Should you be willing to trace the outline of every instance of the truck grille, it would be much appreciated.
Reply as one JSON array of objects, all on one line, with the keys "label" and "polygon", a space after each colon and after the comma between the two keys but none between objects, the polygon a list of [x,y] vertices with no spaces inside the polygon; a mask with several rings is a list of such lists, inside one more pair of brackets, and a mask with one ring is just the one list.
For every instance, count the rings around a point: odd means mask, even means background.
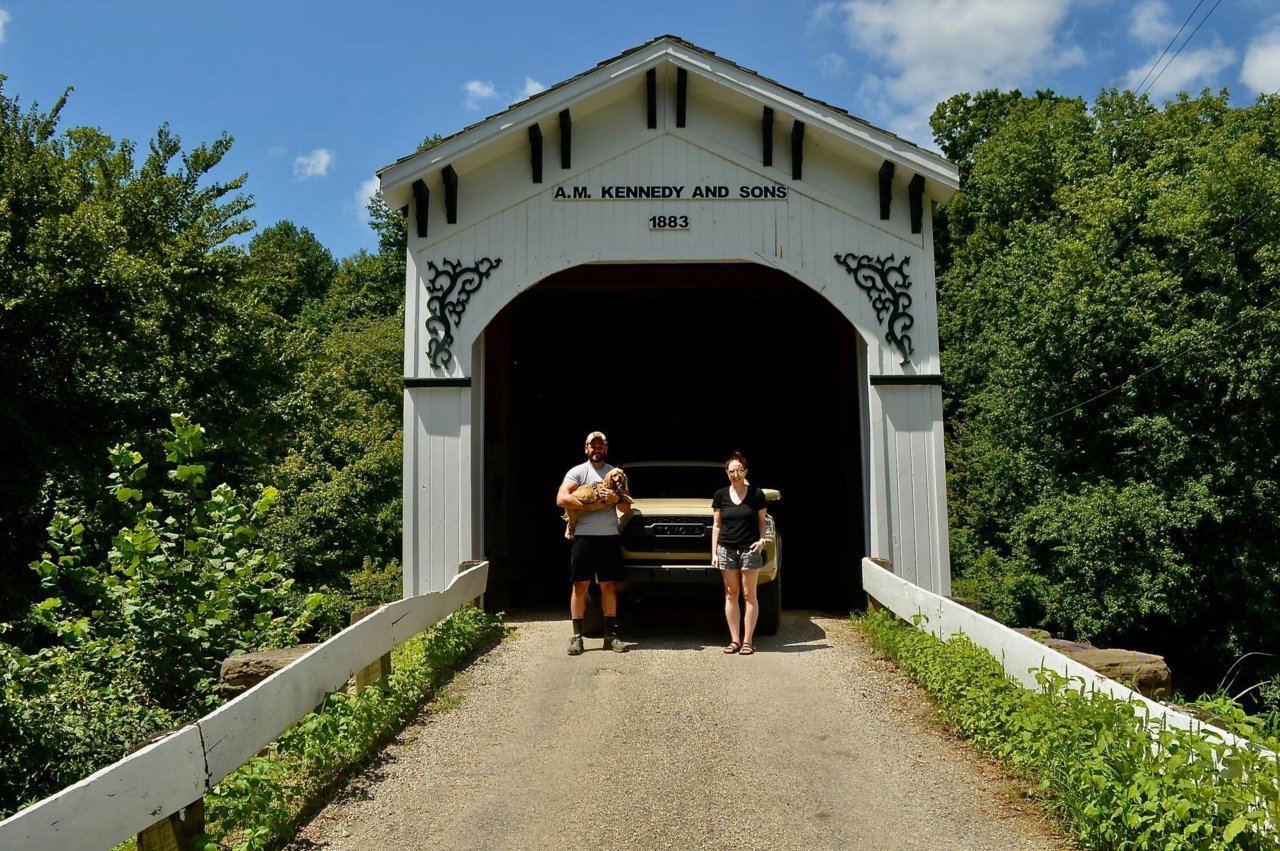
[{"label": "truck grille", "polygon": [[623,532],[622,546],[633,552],[710,552],[710,533],[712,518],[704,516],[657,516],[651,517],[638,515],[632,517]]}]

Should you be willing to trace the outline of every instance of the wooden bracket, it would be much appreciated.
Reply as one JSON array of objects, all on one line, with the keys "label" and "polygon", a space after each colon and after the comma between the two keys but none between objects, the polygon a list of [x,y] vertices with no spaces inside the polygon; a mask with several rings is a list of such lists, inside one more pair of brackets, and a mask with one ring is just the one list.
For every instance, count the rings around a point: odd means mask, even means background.
[{"label": "wooden bracket", "polygon": [[543,161],[542,134],[539,125],[535,123],[528,128],[532,176],[532,183],[537,184],[543,183]]},{"label": "wooden bracket", "polygon": [[677,101],[676,124],[677,128],[684,128],[686,124],[687,88],[688,73],[686,69],[680,68],[677,72]]},{"label": "wooden bracket", "polygon": [[429,189],[421,178],[412,183],[412,192],[414,200],[414,211],[416,226],[416,233],[419,238],[426,238],[428,235]]},{"label": "wooden bracket", "polygon": [[444,182],[447,219],[447,224],[457,224],[458,199],[458,178],[456,172],[451,165],[446,165],[442,171],[442,177]]},{"label": "wooden bracket", "polygon": [[763,166],[768,167],[773,166],[774,118],[774,110],[769,107],[764,107],[762,115],[762,132]]},{"label": "wooden bracket", "polygon": [[885,160],[879,170],[880,220],[888,220],[890,216],[892,193],[892,181],[896,165],[892,161]]},{"label": "wooden bracket", "polygon": [[791,137],[792,159],[792,179],[796,180],[800,180],[802,176],[803,142],[805,127],[804,123],[796,120],[793,124]]},{"label": "wooden bracket", "polygon": [[917,174],[911,180],[909,184],[909,200],[911,223],[911,233],[916,234],[922,233],[923,213],[923,192],[925,184],[925,176]]},{"label": "wooden bracket", "polygon": [[571,166],[571,139],[572,129],[571,118],[569,109],[564,109],[559,114],[560,133],[561,163],[562,170],[568,170]]},{"label": "wooden bracket", "polygon": [[647,124],[648,129],[657,129],[657,94],[656,69],[651,68],[646,73]]}]

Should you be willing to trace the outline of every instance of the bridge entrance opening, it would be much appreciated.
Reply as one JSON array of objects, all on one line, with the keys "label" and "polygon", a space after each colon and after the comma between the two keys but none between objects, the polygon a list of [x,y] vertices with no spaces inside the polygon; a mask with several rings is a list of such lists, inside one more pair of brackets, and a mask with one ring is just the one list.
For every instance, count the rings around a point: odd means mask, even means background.
[{"label": "bridge entrance opening", "polygon": [[484,447],[485,555],[490,559],[489,606],[504,609],[568,603],[567,544],[554,498],[567,468],[583,461],[583,437],[596,428],[609,434],[611,463],[621,466],[640,460],[723,460],[735,449],[749,457],[752,483],[782,490],[782,504],[774,510],[783,536],[783,606],[845,611],[857,604],[866,520],[859,413],[858,336],[846,319],[820,295],[780,271],[749,264],[582,265],[553,276],[515,298],[486,328],[484,338]]}]

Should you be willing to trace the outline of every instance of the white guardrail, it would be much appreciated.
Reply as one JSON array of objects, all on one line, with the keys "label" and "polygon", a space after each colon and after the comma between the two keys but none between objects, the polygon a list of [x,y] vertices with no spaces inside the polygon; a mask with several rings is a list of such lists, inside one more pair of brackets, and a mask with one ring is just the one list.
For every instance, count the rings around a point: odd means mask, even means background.
[{"label": "white guardrail", "polygon": [[0,822],[0,849],[7,851],[60,851],[108,849],[201,799],[207,790],[242,765],[371,663],[485,592],[489,563],[481,562],[458,574],[444,591],[428,593],[388,604],[329,639],[212,713]]},{"label": "white guardrail", "polygon": [[1234,747],[1252,747],[1247,742],[1226,731],[1144,697],[1137,692],[1034,640],[966,607],[914,585],[865,557],[862,562],[863,588],[870,597],[908,623],[918,614],[926,618],[916,627],[944,641],[962,632],[970,641],[991,653],[1009,675],[1029,689],[1039,689],[1034,672],[1044,667],[1070,679],[1073,688],[1083,691],[1102,691],[1133,706],[1135,713],[1145,712],[1153,733],[1163,727],[1184,729],[1215,737]]}]

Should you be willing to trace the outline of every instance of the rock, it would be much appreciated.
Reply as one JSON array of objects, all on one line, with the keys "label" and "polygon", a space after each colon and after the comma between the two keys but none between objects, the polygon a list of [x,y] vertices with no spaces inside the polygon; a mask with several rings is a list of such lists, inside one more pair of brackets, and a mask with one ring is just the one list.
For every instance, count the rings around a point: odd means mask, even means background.
[{"label": "rock", "polygon": [[955,603],[985,616],[988,614],[983,610],[979,602],[975,599],[962,597],[948,597],[948,599]]},{"label": "rock", "polygon": [[220,672],[221,692],[224,699],[229,700],[237,696],[297,659],[318,645],[314,644],[305,644],[292,647],[238,655],[227,658],[222,664]]},{"label": "rock", "polygon": [[1070,655],[1078,653],[1087,650],[1096,649],[1090,642],[1078,642],[1047,636],[1043,639],[1038,639],[1042,644],[1063,654]]},{"label": "rock", "polygon": [[1090,647],[1082,650],[1064,653],[1070,658],[1113,680],[1130,687],[1149,699],[1157,700],[1168,696],[1171,692],[1171,674],[1163,656],[1121,649],[1102,649]]},{"label": "rock", "polygon": [[1016,627],[1013,631],[1024,635],[1038,642],[1043,643],[1048,639],[1052,638],[1051,634],[1043,629],[1023,627]]}]

